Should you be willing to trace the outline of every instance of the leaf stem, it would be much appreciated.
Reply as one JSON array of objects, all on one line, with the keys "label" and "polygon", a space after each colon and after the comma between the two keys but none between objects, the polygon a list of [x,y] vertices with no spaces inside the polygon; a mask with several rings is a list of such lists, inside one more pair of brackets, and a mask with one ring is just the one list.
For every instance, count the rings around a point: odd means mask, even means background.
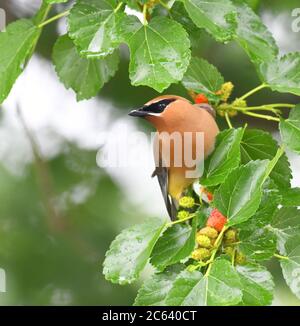
[{"label": "leaf stem", "polygon": [[68,11],[65,11],[61,13],[57,14],[57,15],[52,17],[38,25],[38,28],[41,28],[63,17],[68,15],[70,12],[70,10],[66,10]]},{"label": "leaf stem", "polygon": [[241,107],[231,106],[230,108],[234,110],[241,111],[248,111],[255,110],[260,111],[258,110],[265,111],[274,111],[274,108],[293,108],[296,106],[292,104],[264,104],[266,105],[257,106]]},{"label": "leaf stem", "polygon": [[272,107],[263,105],[261,106],[245,107],[237,107],[233,106],[232,109],[235,110],[242,112],[249,111],[274,111]]},{"label": "leaf stem", "polygon": [[274,157],[269,163],[267,168],[266,173],[264,177],[263,182],[264,183],[276,165],[281,157],[284,153],[284,145],[282,145],[277,151]]},{"label": "leaf stem", "polygon": [[273,104],[267,104],[264,106],[276,107],[289,108],[293,108],[297,105],[294,104],[282,103],[275,103]]},{"label": "leaf stem", "polygon": [[165,9],[169,11],[170,9],[168,5],[161,0],[159,0],[159,2]]},{"label": "leaf stem", "polygon": [[120,2],[116,8],[114,9],[114,13],[117,13],[122,6],[123,4],[123,2]]},{"label": "leaf stem", "polygon": [[289,260],[289,257],[280,255],[281,254],[276,254],[276,252],[273,256],[279,259],[285,260]]},{"label": "leaf stem", "polygon": [[231,130],[233,128],[230,118],[228,114],[228,112],[223,113],[225,114],[225,118],[228,125]]},{"label": "leaf stem", "polygon": [[228,228],[229,227],[224,226],[222,230],[219,234],[215,242],[215,248],[212,254],[210,259],[209,260],[209,265],[204,276],[206,276],[205,277],[209,275],[212,265],[213,260],[214,262],[215,256],[219,248],[223,238],[224,234]]},{"label": "leaf stem", "polygon": [[268,85],[264,83],[255,88],[251,90],[245,94],[241,97],[238,99],[243,100],[247,98],[260,90],[264,88],[268,87]]},{"label": "leaf stem", "polygon": [[280,122],[280,119],[279,118],[268,115],[265,115],[252,112],[242,111],[241,111],[243,114],[254,117],[263,119],[271,121]]},{"label": "leaf stem", "polygon": [[33,18],[34,23],[37,25],[44,21],[47,17],[52,7],[53,6],[44,2],[42,2],[42,4],[40,8],[36,14]]},{"label": "leaf stem", "polygon": [[197,265],[192,265],[188,266],[188,270],[191,271],[193,271],[199,268],[200,267],[204,267],[208,265],[210,265],[207,270],[205,274],[206,277],[209,273],[211,268],[211,263],[214,261],[215,257],[216,254],[219,249],[224,234],[228,228],[229,227],[224,227],[220,233],[219,234],[216,240],[214,245],[215,249],[214,249],[210,258],[210,259],[205,262],[201,261],[196,264]]},{"label": "leaf stem", "polygon": [[168,227],[178,223],[184,222],[191,219],[192,218],[196,216],[196,214],[192,214],[187,217],[183,219],[174,221],[167,223],[166,227],[167,226]]},{"label": "leaf stem", "polygon": [[236,251],[236,247],[235,249],[234,247],[231,259],[231,263],[233,267],[235,264]]},{"label": "leaf stem", "polygon": [[[36,14],[33,18],[33,21],[36,26],[37,26],[43,22],[47,17],[52,7],[52,5],[48,4],[47,3],[43,1],[40,7],[40,8]],[[42,29],[40,29],[37,36],[34,41],[27,58],[25,64],[26,67],[31,58],[35,50],[41,34],[42,33]]]},{"label": "leaf stem", "polygon": [[147,4],[144,4],[143,7],[143,21],[144,25],[147,25],[148,24],[147,17]]}]

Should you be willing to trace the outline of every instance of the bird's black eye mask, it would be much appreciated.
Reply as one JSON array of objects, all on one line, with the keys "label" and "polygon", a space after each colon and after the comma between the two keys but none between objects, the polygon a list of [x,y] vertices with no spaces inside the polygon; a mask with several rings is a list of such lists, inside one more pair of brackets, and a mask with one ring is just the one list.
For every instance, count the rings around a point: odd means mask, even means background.
[{"label": "bird's black eye mask", "polygon": [[130,116],[141,117],[145,117],[152,114],[158,114],[163,112],[168,105],[176,100],[175,98],[171,98],[169,99],[164,99],[157,102],[153,103],[149,105],[146,105],[141,108],[136,110],[132,110],[129,114]]},{"label": "bird's black eye mask", "polygon": [[176,100],[177,99],[172,98],[171,99],[167,99],[161,100],[157,102],[151,104],[143,107],[142,110],[142,111],[152,113],[162,113],[168,105]]}]

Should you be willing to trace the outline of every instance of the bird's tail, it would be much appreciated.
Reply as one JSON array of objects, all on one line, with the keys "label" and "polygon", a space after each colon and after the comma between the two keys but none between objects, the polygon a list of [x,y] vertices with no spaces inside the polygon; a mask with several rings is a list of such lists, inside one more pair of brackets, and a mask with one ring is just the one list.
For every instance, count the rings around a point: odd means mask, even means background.
[{"label": "bird's tail", "polygon": [[168,172],[167,168],[163,167],[156,167],[155,171],[153,172],[152,177],[153,177],[157,176],[160,187],[163,197],[167,211],[169,216],[172,221],[176,220],[177,214],[178,205],[177,201],[169,196],[168,191]]}]

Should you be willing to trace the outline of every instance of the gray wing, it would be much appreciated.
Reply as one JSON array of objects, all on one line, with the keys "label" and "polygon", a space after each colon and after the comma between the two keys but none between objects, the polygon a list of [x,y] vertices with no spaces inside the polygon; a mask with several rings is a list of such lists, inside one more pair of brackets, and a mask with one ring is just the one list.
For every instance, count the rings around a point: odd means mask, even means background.
[{"label": "gray wing", "polygon": [[194,106],[205,110],[212,115],[215,120],[216,118],[216,112],[214,108],[211,105],[204,103],[200,104],[194,104]]},{"label": "gray wing", "polygon": [[169,196],[168,191],[168,169],[165,167],[156,167],[156,168],[153,173],[152,176],[153,177],[157,176],[160,187],[162,193],[166,208],[171,219],[173,222],[176,218],[177,214],[177,210],[175,201]]}]

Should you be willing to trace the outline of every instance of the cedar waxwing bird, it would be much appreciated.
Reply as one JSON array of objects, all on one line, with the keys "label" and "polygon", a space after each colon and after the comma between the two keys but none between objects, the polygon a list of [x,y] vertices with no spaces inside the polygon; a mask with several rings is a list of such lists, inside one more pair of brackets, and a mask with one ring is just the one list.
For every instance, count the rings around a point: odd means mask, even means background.
[{"label": "cedar waxwing bird", "polygon": [[[191,170],[195,170],[197,165],[201,164],[208,155],[213,151],[216,137],[219,132],[219,129],[215,121],[215,111],[209,104],[191,104],[187,99],[177,96],[167,95],[158,97],[148,102],[142,107],[129,113],[130,116],[142,117],[154,125],[157,131],[154,141],[154,155],[156,164],[156,168],[151,177],[157,176],[162,193],[169,216],[172,220],[176,219],[178,205],[178,201],[186,189],[199,177],[187,177],[187,172]],[[188,164],[183,157],[185,150],[190,145],[193,165]],[[203,138],[203,150],[199,152],[196,142],[199,132]],[[183,141],[176,143],[170,135],[181,135]],[[185,139],[188,132],[190,137],[186,143]],[[180,151],[176,146],[181,146]]]}]

